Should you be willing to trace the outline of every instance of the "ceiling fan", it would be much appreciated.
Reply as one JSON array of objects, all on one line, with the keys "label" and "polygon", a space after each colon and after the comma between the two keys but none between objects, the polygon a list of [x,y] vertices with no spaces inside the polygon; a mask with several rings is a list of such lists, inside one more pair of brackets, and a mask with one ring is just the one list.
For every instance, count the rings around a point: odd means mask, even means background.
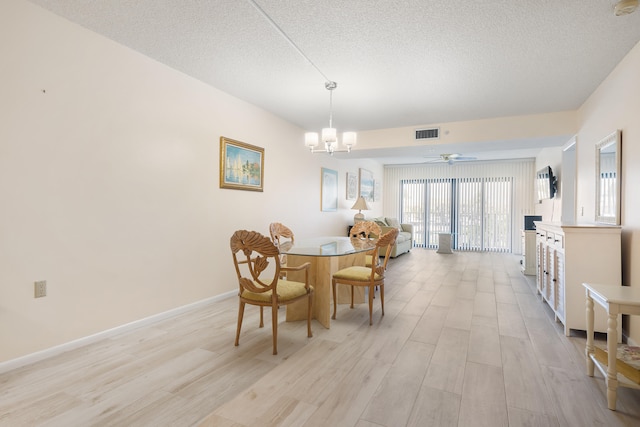
[{"label": "ceiling fan", "polygon": [[439,163],[443,162],[447,163],[451,165],[455,162],[462,161],[467,161],[476,160],[476,157],[464,156],[458,153],[450,153],[448,154],[441,154],[436,157],[425,156],[425,157],[434,159],[427,162],[428,163]]}]

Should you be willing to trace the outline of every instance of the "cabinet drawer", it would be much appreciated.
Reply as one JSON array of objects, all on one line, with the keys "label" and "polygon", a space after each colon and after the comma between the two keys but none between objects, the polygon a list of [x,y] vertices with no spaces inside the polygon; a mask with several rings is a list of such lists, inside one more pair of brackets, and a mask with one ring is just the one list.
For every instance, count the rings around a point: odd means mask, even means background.
[{"label": "cabinet drawer", "polygon": [[564,249],[564,238],[563,234],[559,233],[548,233],[546,242],[549,246],[553,248],[553,249],[560,250]]},{"label": "cabinet drawer", "polygon": [[554,245],[555,233],[551,232],[547,232],[546,235],[546,243],[551,246],[553,246]]}]

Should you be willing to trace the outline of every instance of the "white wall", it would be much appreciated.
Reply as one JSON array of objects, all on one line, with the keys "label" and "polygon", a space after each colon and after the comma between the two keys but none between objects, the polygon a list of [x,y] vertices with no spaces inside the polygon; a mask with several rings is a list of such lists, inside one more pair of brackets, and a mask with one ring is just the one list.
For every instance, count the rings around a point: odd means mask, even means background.
[{"label": "white wall", "polygon": [[[323,155],[310,155],[302,143],[304,131],[266,112],[71,23],[22,0],[2,0],[0,10],[0,237],[0,362],[6,361],[233,290],[237,287],[228,245],[229,238],[235,229],[246,228],[268,233],[268,223],[278,220],[290,226],[298,235],[344,234],[355,213],[345,198],[346,172],[365,167],[382,179],[382,167],[375,162],[339,160]],[[265,148],[264,193],[219,189],[219,136],[225,136]],[[320,168],[324,166],[339,171],[339,212],[320,212]],[[33,298],[33,281],[47,280],[48,296],[37,299]],[[376,202],[371,215],[381,214],[382,202]]]},{"label": "white wall", "polygon": [[[562,184],[561,156],[562,152],[560,147],[543,148],[536,158],[536,171],[537,171],[547,166],[551,166],[552,172],[557,179],[558,189],[561,190]],[[534,197],[535,203],[535,215],[541,215],[543,221],[560,221],[562,210],[562,195],[560,191],[551,199],[537,200],[537,196]]]},{"label": "white wall", "polygon": [[[640,287],[640,193],[637,188],[640,178],[640,78],[640,42],[629,53],[582,106],[578,112],[580,129],[577,136],[578,181],[577,192],[577,209],[584,209],[585,215],[577,217],[578,222],[589,223],[595,221],[595,145],[603,138],[617,129],[622,129],[622,170],[621,179],[622,191],[621,202],[622,245],[623,285]],[[640,316],[630,316],[629,332],[634,342],[640,342]]]}]

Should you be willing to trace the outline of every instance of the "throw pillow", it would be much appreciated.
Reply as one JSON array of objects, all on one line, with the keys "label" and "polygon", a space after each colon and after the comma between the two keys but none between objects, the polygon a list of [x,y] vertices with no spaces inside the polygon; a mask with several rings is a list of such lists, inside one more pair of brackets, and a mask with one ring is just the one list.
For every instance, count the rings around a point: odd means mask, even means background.
[{"label": "throw pillow", "polygon": [[386,220],[387,224],[391,227],[398,228],[401,232],[402,230],[401,226],[399,222],[396,218],[395,218],[386,218]]},{"label": "throw pillow", "polygon": [[388,224],[385,220],[384,218],[380,217],[376,218],[374,218],[373,221],[377,224],[381,226],[388,226]]}]

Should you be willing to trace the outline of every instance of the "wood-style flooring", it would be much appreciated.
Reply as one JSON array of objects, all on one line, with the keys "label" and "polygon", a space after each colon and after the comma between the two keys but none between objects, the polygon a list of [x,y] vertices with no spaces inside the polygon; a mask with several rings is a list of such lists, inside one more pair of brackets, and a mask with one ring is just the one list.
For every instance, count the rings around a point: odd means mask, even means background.
[{"label": "wood-style flooring", "polygon": [[369,327],[367,303],[353,309],[341,304],[329,330],[313,321],[314,338],[306,338],[305,321],[286,323],[281,308],[278,356],[272,356],[270,322],[258,329],[258,308],[247,307],[239,348],[233,345],[237,315],[237,298],[229,298],[153,324],[0,375],[0,426],[354,426],[358,427],[439,426],[640,426],[640,390],[618,389],[618,411],[607,410],[604,380],[598,371],[593,379],[586,375],[584,356],[585,335],[565,337],[560,324],[555,323],[549,307],[536,296],[532,278],[521,275],[518,257],[509,254],[471,253],[438,254],[431,250],[415,249],[390,261],[385,289],[385,317],[380,317],[379,294],[374,302],[374,325]]}]

